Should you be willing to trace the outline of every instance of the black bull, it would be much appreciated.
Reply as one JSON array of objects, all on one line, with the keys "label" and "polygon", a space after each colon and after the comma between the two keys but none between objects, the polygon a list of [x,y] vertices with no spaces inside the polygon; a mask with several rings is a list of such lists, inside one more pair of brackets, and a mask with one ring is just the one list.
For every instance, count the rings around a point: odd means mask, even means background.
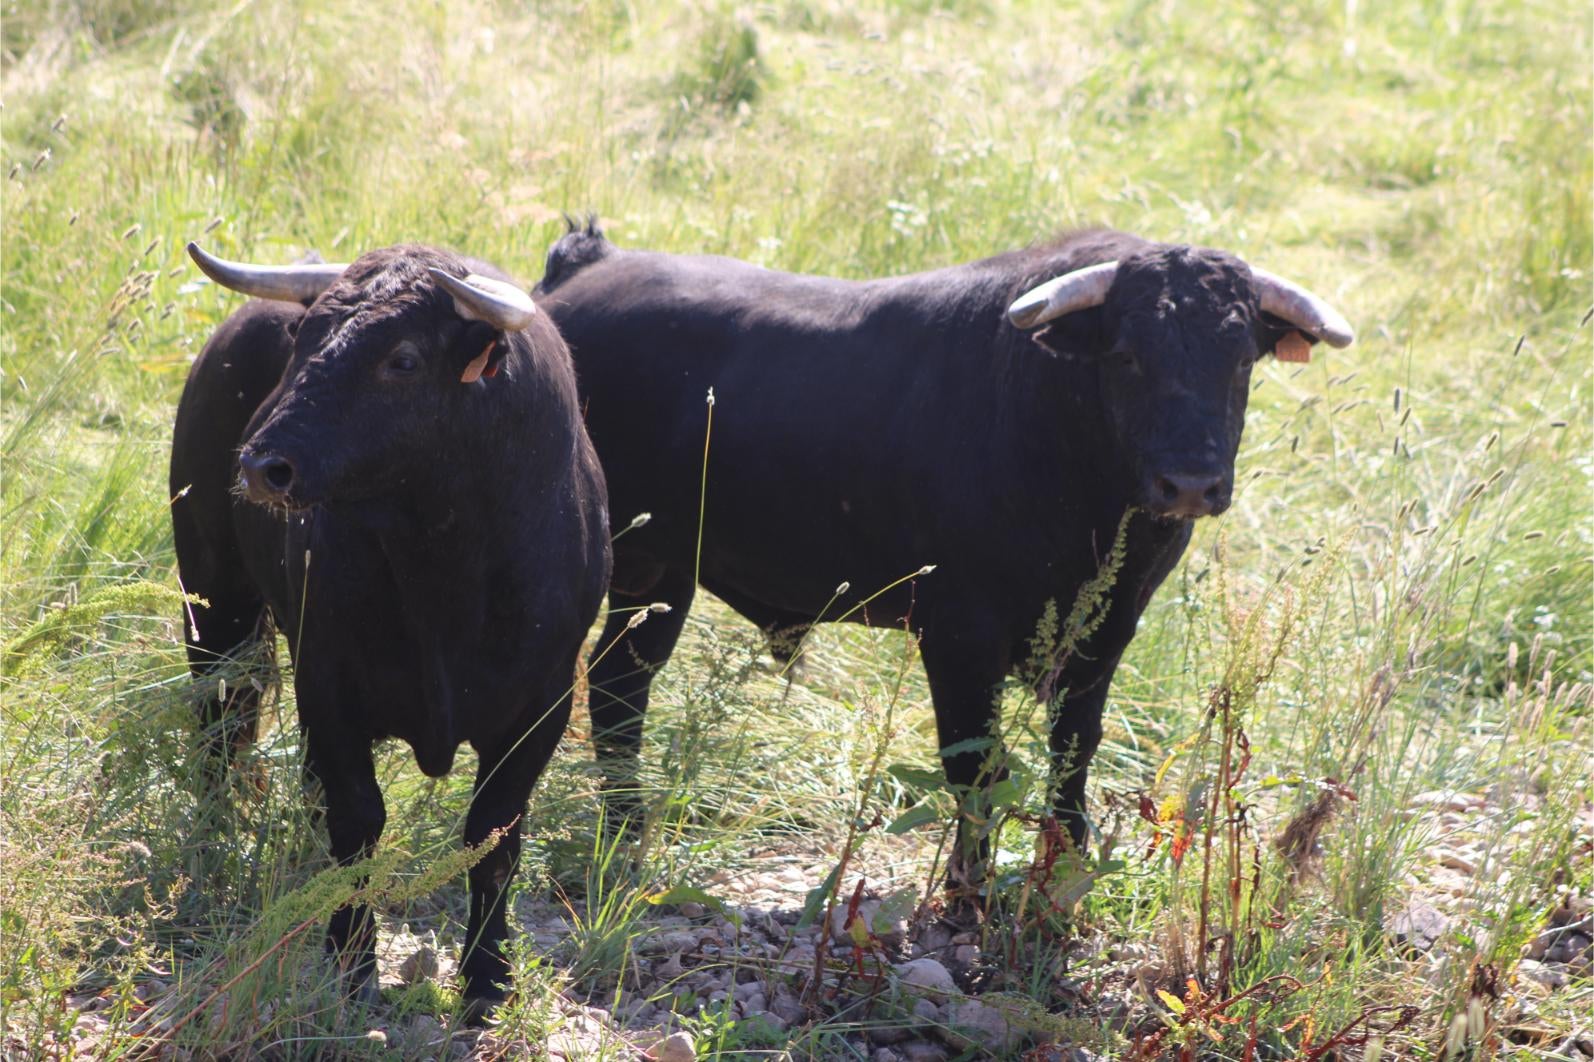
[{"label": "black bull", "polygon": [[[307,770],[322,788],[333,854],[346,865],[371,852],[386,816],[371,757],[374,740],[402,738],[430,776],[448,772],[459,744],[470,742],[480,760],[463,836],[473,846],[503,830],[499,843],[470,871],[470,915],[461,968],[466,998],[476,1006],[500,998],[507,980],[505,895],[520,849],[519,817],[567,722],[576,660],[607,583],[609,559],[603,480],[580,421],[568,352],[544,314],[479,263],[418,246],[367,254],[350,266],[253,267],[221,262],[190,248],[209,275],[231,288],[278,301],[249,301],[222,325],[193,366],[177,414],[171,468],[175,541],[183,587],[209,601],[185,625],[213,753],[223,754],[254,735],[258,693],[246,680],[218,689],[228,663],[272,637],[268,614],[289,642]],[[327,937],[356,990],[373,991],[375,929],[368,907],[346,907],[334,914]]]},{"label": "black bull", "polygon": [[[651,680],[670,655],[700,583],[765,630],[789,636],[829,617],[910,630],[919,639],[938,729],[947,777],[956,787],[974,784],[986,754],[973,750],[990,733],[998,687],[1031,656],[1031,642],[1050,603],[1065,617],[1083,584],[1097,574],[1127,510],[1134,510],[1104,623],[1047,672],[1056,806],[1078,846],[1086,840],[1085,769],[1099,742],[1109,682],[1151,596],[1189,543],[1192,520],[1228,507],[1253,363],[1273,351],[1303,361],[1310,341],[1351,342],[1349,325],[1317,297],[1220,251],[1163,245],[1113,231],[1081,231],[1045,245],[935,272],[864,282],[777,273],[734,260],[617,250],[592,223],[554,245],[537,296],[573,350],[588,429],[606,470],[612,518],[620,525],[645,512],[652,520],[616,539],[608,625],[598,645],[628,642],[590,661],[593,731],[620,812],[632,808],[619,794],[632,782]],[[673,610],[627,631],[634,610],[658,600]],[[700,534],[699,503],[710,389],[714,398]]]}]

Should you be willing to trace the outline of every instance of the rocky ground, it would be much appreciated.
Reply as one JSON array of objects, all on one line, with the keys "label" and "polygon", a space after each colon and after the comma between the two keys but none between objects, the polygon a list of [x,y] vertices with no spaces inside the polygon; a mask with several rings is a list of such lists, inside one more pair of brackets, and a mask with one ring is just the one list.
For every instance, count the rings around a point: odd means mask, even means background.
[{"label": "rocky ground", "polygon": [[[378,1011],[368,1038],[401,1058],[637,1059],[676,1062],[712,1055],[730,1027],[737,1049],[755,1051],[787,1045],[801,1057],[804,1033],[820,1026],[849,1042],[848,1056],[883,1062],[928,1062],[956,1057],[1015,1057],[1082,1062],[1127,1046],[1126,1037],[1158,1027],[1147,972],[1159,970],[1153,942],[1075,939],[1017,957],[944,919],[937,903],[919,903],[923,868],[901,860],[859,857],[843,880],[842,899],[817,925],[798,926],[808,891],[832,869],[823,852],[768,851],[752,855],[743,871],[723,871],[698,884],[702,898],[647,907],[621,942],[619,970],[576,971],[569,964],[580,952],[581,928],[568,907],[548,901],[525,901],[518,912],[531,949],[548,958],[564,988],[536,1044],[497,1028],[473,1029],[388,1005]],[[1594,1022],[1566,1023],[1569,1012],[1587,1015],[1594,964],[1594,900],[1547,881],[1542,894],[1547,918],[1513,970],[1477,972],[1502,1054],[1594,1060]],[[1387,923],[1388,936],[1414,976],[1442,977],[1457,950],[1439,945],[1486,914],[1492,859],[1485,838],[1502,836],[1494,817],[1523,812],[1485,794],[1431,793],[1414,798],[1407,812],[1432,827],[1433,847],[1408,880],[1409,900]],[[434,933],[404,926],[383,932],[380,975],[389,999],[427,981],[451,984],[456,946],[438,944]],[[61,1054],[90,1055],[106,1023],[107,996],[87,992],[71,1001],[79,1009]],[[152,979],[139,987],[140,1000],[154,1005],[170,990],[167,981]],[[1590,858],[1594,809],[1583,809],[1581,859]]]}]

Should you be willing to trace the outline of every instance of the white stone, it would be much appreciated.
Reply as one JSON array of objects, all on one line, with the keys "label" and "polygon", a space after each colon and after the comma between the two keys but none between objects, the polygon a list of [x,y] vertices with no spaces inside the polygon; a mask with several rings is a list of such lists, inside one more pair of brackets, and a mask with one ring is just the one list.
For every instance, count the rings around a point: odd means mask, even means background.
[{"label": "white stone", "polygon": [[683,1032],[675,1032],[654,1046],[650,1054],[655,1062],[696,1062],[695,1043],[690,1034]]},{"label": "white stone", "polygon": [[949,1003],[946,1009],[947,1022],[958,1035],[955,1039],[997,1054],[1005,1054],[1015,1047],[1019,1038],[1012,1025],[1000,1010],[974,1000],[962,999]]},{"label": "white stone", "polygon": [[1528,959],[1519,961],[1517,972],[1519,976],[1553,989],[1566,985],[1569,979],[1565,971],[1555,966]]},{"label": "white stone", "polygon": [[423,945],[407,957],[399,966],[398,975],[402,982],[408,986],[423,983],[436,977],[439,969],[438,957],[431,947]]},{"label": "white stone", "polygon": [[957,994],[958,990],[956,984],[948,970],[938,960],[927,958],[917,958],[895,967],[897,974],[903,985],[919,990],[934,1000]]}]

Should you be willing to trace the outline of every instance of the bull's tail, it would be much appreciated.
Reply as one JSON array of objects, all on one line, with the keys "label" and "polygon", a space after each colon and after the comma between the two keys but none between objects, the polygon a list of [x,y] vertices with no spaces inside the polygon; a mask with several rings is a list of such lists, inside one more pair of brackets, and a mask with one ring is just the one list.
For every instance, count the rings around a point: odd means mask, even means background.
[{"label": "bull's tail", "polygon": [[584,221],[566,214],[567,233],[550,248],[546,259],[544,276],[538,287],[539,293],[551,292],[577,272],[612,253],[616,249],[606,238],[595,214],[589,214]]}]

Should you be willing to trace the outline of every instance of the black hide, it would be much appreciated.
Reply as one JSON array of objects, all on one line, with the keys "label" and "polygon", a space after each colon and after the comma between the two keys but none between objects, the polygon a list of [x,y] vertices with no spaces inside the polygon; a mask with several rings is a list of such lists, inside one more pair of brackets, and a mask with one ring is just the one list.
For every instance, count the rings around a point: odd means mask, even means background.
[{"label": "black hide", "polygon": [[[629,642],[591,664],[591,704],[600,753],[616,789],[631,779],[652,673],[668,658],[693,598],[708,390],[715,395],[701,551],[701,584],[768,631],[784,631],[835,618],[908,629],[920,638],[942,748],[987,735],[999,686],[1011,672],[1053,691],[1056,804],[1078,845],[1086,838],[1085,767],[1098,744],[1108,684],[1151,594],[1177,563],[1190,537],[1190,518],[1228,506],[1252,365],[1283,331],[1259,309],[1248,265],[1222,252],[1162,245],[1117,232],[1089,230],[1037,247],[934,272],[863,282],[778,273],[726,258],[675,256],[615,249],[591,223],[555,244],[536,295],[572,347],[588,427],[608,475],[612,518],[621,526],[646,511],[652,520],[617,539],[609,625],[600,643]],[[1030,673],[1031,641],[1049,602],[1066,617],[1082,584],[1096,574],[1130,506],[1126,554],[1104,623],[1084,645]],[[1014,299],[1044,281],[1108,259],[1123,263],[1104,305],[1065,316],[1033,335],[1012,327],[1004,311]],[[983,754],[967,751],[944,759],[951,783],[974,783]],[[674,611],[626,632],[627,609],[664,600]],[[936,567],[857,608],[860,601],[926,565]]]},{"label": "black hide", "polygon": [[[386,820],[372,761],[372,743],[392,736],[408,743],[426,774],[446,774],[463,741],[478,753],[479,767],[464,840],[474,846],[499,829],[505,837],[470,873],[470,915],[462,971],[467,998],[500,999],[506,980],[504,895],[520,849],[519,817],[567,722],[577,654],[608,582],[609,542],[603,477],[580,420],[568,351],[545,314],[512,336],[461,318],[426,269],[497,274],[491,267],[428,248],[405,245],[365,254],[310,306],[251,300],[223,323],[193,366],[177,413],[171,467],[175,542],[184,589],[210,602],[195,610],[187,644],[214,759],[254,734],[257,692],[238,682],[221,703],[215,677],[227,661],[254,654],[274,623],[289,643],[307,768],[323,792],[333,853],[345,865],[370,853]],[[375,930],[370,910],[345,908],[334,915],[327,939],[356,986],[370,988]],[[461,383],[463,367],[496,338],[499,370],[493,378]]]}]

